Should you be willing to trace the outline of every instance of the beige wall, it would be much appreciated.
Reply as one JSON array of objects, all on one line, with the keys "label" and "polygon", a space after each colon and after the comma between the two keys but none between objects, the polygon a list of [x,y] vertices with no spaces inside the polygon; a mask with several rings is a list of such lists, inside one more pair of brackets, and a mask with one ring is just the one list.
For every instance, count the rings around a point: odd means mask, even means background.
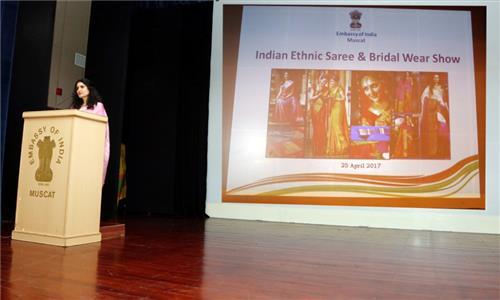
[{"label": "beige wall", "polygon": [[[83,67],[75,65],[75,53],[86,55],[91,5],[91,1],[57,1],[54,28],[54,33],[48,97],[48,106],[58,108],[68,108],[71,104],[71,96],[74,82],[78,79],[84,77],[85,70]],[[56,96],[56,90],[57,87],[62,88],[62,96]]]}]

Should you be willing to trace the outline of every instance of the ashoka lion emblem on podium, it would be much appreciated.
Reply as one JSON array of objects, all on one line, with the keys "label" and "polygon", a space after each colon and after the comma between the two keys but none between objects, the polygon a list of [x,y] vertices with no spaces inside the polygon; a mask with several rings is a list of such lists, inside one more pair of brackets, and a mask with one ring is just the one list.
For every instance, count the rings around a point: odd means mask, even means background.
[{"label": "ashoka lion emblem on podium", "polygon": [[35,172],[35,180],[39,182],[51,182],[54,175],[51,165],[54,159],[55,163],[61,165],[64,155],[65,149],[64,144],[64,140],[59,129],[54,126],[42,126],[35,131],[29,141],[28,150],[28,163],[31,165],[35,165],[35,156],[34,152],[38,147],[38,167]]},{"label": "ashoka lion emblem on podium", "polygon": [[37,143],[37,147],[39,148],[38,156],[39,160],[39,166],[36,171],[35,176],[35,180],[42,182],[50,182],[53,176],[53,172],[50,166],[53,154],[53,150],[56,146],[56,142],[49,137],[51,136],[45,136],[43,140],[39,140]]}]

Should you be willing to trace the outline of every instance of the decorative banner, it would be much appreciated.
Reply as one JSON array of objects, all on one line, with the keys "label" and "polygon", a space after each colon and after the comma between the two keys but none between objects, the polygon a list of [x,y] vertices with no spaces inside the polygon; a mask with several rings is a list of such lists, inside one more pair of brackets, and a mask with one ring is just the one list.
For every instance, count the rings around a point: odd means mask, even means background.
[{"label": "decorative banner", "polygon": [[242,15],[234,92],[228,162],[223,197],[224,202],[274,203],[469,208],[484,208],[484,198],[481,192],[478,136],[471,22],[470,13],[462,11],[320,7],[244,6]]}]

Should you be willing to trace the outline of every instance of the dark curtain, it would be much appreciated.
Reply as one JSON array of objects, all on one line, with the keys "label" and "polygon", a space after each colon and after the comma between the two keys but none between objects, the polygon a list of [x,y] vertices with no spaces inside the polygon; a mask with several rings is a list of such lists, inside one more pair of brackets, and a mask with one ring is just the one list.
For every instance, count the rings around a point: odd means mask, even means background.
[{"label": "dark curtain", "polygon": [[129,49],[130,22],[134,7],[134,2],[115,2],[93,1],[91,7],[85,76],[93,82],[103,98],[103,103],[106,109],[109,121],[111,147],[110,152],[110,157],[105,184],[102,191],[101,212],[101,219],[107,220],[115,218],[116,214],[118,186],[117,186],[120,152],[120,143],[122,139],[122,132],[124,101],[126,97],[126,87]]},{"label": "dark curtain", "polygon": [[205,216],[207,164],[208,122],[208,110],[210,83],[211,44],[212,38],[212,2],[205,2],[188,9],[183,8],[187,13],[182,13],[181,57],[181,63],[178,70],[181,79],[179,84],[178,113],[181,117],[177,126],[181,128],[177,132],[176,138],[177,146],[175,182],[175,199],[174,206],[176,214]]},{"label": "dark curtain", "polygon": [[23,125],[22,112],[47,109],[47,96],[49,85],[49,80],[55,10],[55,2],[29,2],[19,2],[15,37],[14,50],[11,69],[10,85],[5,143],[5,147],[2,183],[2,219],[14,220],[15,212],[19,165]]},{"label": "dark curtain", "polygon": [[127,172],[128,194],[126,201],[126,211],[133,213],[154,213],[183,216],[204,216],[205,207],[208,110],[212,13],[212,2],[163,2],[158,4],[139,5],[133,17],[132,25],[128,75],[127,94],[125,107],[123,140],[127,148]]},{"label": "dark curtain", "polygon": [[103,96],[109,119],[111,138],[111,156],[106,183],[103,190],[102,219],[113,218],[116,214],[117,185],[121,142],[126,143],[127,157],[127,198],[123,201],[126,213],[142,213],[178,216],[204,216],[205,205],[208,108],[212,14],[212,2],[177,1],[173,2],[151,1],[147,2],[93,2],[92,6],[87,57],[86,76],[93,80]]},{"label": "dark curtain", "polygon": [[8,102],[9,98],[11,77],[14,48],[15,37],[17,21],[17,16],[19,3],[15,1],[8,2],[4,1],[1,4],[1,126],[0,124],[1,130],[1,174],[3,174],[3,168],[5,144],[5,138],[7,122]]}]

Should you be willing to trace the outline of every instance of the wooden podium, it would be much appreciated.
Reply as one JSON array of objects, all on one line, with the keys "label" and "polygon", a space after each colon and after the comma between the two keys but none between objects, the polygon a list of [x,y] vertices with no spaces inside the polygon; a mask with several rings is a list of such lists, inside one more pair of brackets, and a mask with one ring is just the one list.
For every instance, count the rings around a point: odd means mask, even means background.
[{"label": "wooden podium", "polygon": [[53,110],[49,111],[27,112],[23,113],[24,123],[18,187],[15,227],[12,233],[12,239],[61,246],[71,246],[101,241],[101,233],[99,232],[105,139],[107,118],[102,116],[75,110]]}]

